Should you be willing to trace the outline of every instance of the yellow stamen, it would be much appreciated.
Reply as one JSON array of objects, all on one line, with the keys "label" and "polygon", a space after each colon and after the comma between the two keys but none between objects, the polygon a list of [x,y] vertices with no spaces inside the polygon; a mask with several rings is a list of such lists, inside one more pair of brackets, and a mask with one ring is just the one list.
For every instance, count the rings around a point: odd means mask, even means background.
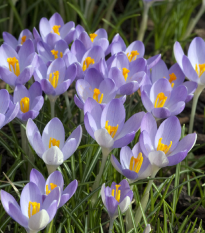
[{"label": "yellow stamen", "polygon": [[113,139],[118,129],[118,126],[120,125],[114,126],[112,126],[108,125],[108,121],[109,122],[107,119],[105,126],[105,128],[112,137]]},{"label": "yellow stamen", "polygon": [[[102,103],[103,96],[103,92],[102,95],[99,89],[95,88],[94,90],[93,99],[95,99],[98,103]],[[98,96],[101,94],[100,99],[101,100],[98,100]]]},{"label": "yellow stamen", "polygon": [[129,54],[129,52],[126,54],[128,58],[128,59],[130,62],[136,60],[137,56],[138,55],[139,55],[138,51],[137,50],[135,51],[131,51]]},{"label": "yellow stamen", "polygon": [[122,73],[124,77],[124,78],[126,82],[127,76],[128,78],[128,73],[131,71],[126,68],[122,68]]},{"label": "yellow stamen", "polygon": [[15,57],[11,58],[12,57],[8,58],[7,57],[7,61],[9,65],[9,70],[12,72],[11,66],[13,69],[13,71],[16,76],[19,76],[20,75],[20,71],[19,62]]},{"label": "yellow stamen", "polygon": [[29,107],[30,99],[27,97],[25,97],[21,99],[20,102],[20,107],[22,112],[25,113],[29,111]]},{"label": "yellow stamen", "polygon": [[58,57],[58,51],[56,50],[51,50],[52,55],[54,55],[54,59],[57,59]]},{"label": "yellow stamen", "polygon": [[177,78],[175,74],[173,73],[168,75],[170,76],[170,77],[169,81],[173,89],[174,84],[173,81],[175,81]]},{"label": "yellow stamen", "polygon": [[139,153],[137,158],[134,158],[134,156],[131,157],[129,169],[132,171],[136,171],[134,172],[138,173],[142,165],[143,159],[142,153],[141,152]]},{"label": "yellow stamen", "polygon": [[93,33],[94,34],[90,34],[90,38],[93,43],[94,40],[96,36],[97,38],[97,34]]},{"label": "yellow stamen", "polygon": [[60,25],[54,25],[52,28],[54,33],[58,34],[59,35],[60,35],[59,31]]},{"label": "yellow stamen", "polygon": [[34,202],[29,201],[28,208],[28,216],[29,218],[40,211],[40,203]]},{"label": "yellow stamen", "polygon": [[95,60],[90,57],[88,57],[84,60],[83,65],[83,67],[82,68],[84,72],[90,65],[96,63],[93,61]]},{"label": "yellow stamen", "polygon": [[60,53],[60,57],[62,58],[63,57],[63,53],[61,51]]},{"label": "yellow stamen", "polygon": [[50,191],[47,184],[46,187],[46,195],[50,194],[50,193],[53,189],[57,187],[57,185],[53,183],[50,183],[51,190]]},{"label": "yellow stamen", "polygon": [[26,35],[22,36],[21,40],[21,44],[23,44],[26,40],[26,36],[24,36]]},{"label": "yellow stamen", "polygon": [[164,95],[165,94],[161,92],[161,93],[158,94],[155,101],[155,108],[159,108],[163,107],[167,99],[168,98]]},{"label": "yellow stamen", "polygon": [[51,138],[50,136],[49,144],[49,148],[51,148],[51,146],[55,146],[59,147],[60,143],[60,140],[56,140],[55,138]]},{"label": "yellow stamen", "polygon": [[195,70],[197,73],[200,79],[201,75],[205,72],[205,63],[203,64],[197,64],[199,65],[196,64],[195,66]]},{"label": "yellow stamen", "polygon": [[158,152],[159,150],[164,152],[166,155],[167,153],[170,149],[172,145],[172,141],[171,140],[169,145],[166,145],[162,143],[161,144],[162,138],[160,138],[158,143],[157,150]]},{"label": "yellow stamen", "polygon": [[122,190],[118,190],[121,185],[114,185],[116,186],[116,190],[113,189],[111,194],[114,198],[115,196],[115,199],[119,202],[120,201],[121,191]]},{"label": "yellow stamen", "polygon": [[59,75],[59,71],[55,71],[54,73],[53,71],[53,77],[51,72],[50,74],[49,77],[49,80],[51,84],[54,88],[56,88],[58,84]]}]

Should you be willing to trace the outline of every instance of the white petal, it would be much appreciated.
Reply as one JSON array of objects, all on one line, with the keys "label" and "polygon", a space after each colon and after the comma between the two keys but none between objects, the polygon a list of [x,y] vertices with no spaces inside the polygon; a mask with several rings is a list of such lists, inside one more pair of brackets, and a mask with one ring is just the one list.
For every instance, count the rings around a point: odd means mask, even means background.
[{"label": "white petal", "polygon": [[119,205],[121,212],[122,213],[123,213],[128,209],[130,204],[131,204],[131,201],[129,196],[128,196],[125,198],[124,199]]},{"label": "white petal", "polygon": [[143,233],[149,233],[151,231],[151,227],[150,224],[148,224],[145,229]]},{"label": "white petal", "polygon": [[49,216],[46,210],[45,211],[44,209],[39,212],[35,214],[29,218],[28,226],[30,230],[35,232],[36,230],[37,232],[45,228],[49,222]]},{"label": "white petal", "polygon": [[164,152],[160,151],[153,151],[149,153],[148,157],[150,161],[151,164],[156,166],[160,168],[162,167],[166,167],[167,166],[169,162]]},{"label": "white petal", "polygon": [[101,188],[101,196],[104,206],[105,204],[105,183],[104,183]]},{"label": "white petal", "polygon": [[53,146],[46,151],[44,153],[42,157],[43,161],[48,165],[52,165],[57,166],[61,165],[64,161],[64,159],[62,151],[56,146]]}]

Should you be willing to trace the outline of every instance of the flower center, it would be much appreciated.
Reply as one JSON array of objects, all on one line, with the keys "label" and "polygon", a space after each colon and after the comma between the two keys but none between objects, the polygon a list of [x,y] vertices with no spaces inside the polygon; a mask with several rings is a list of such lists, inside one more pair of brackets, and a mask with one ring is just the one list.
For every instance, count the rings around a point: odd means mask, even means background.
[{"label": "flower center", "polygon": [[20,74],[20,70],[19,63],[18,58],[17,60],[14,56],[13,58],[9,57],[11,58],[7,58],[7,61],[9,65],[9,69],[12,73],[12,69],[13,67],[13,71],[16,76],[19,76]]},{"label": "flower center", "polygon": [[50,194],[50,193],[53,189],[57,187],[57,185],[53,183],[50,183],[50,187],[51,189],[50,191],[48,185],[46,185],[46,195]]},{"label": "flower center", "polygon": [[159,150],[164,152],[166,155],[167,153],[170,149],[172,145],[172,141],[171,140],[169,145],[166,145],[162,143],[161,144],[162,138],[160,138],[158,143],[157,150],[158,152]]},{"label": "flower center", "polygon": [[58,84],[59,75],[59,71],[55,71],[55,73],[54,71],[52,76],[52,73],[50,73],[49,78],[49,80],[51,84],[54,88],[56,88]]},{"label": "flower center", "polygon": [[139,55],[138,51],[137,50],[135,51],[131,51],[129,54],[129,52],[126,54],[128,58],[128,59],[130,62],[136,60],[137,56],[138,55]]},{"label": "flower center", "polygon": [[28,216],[29,218],[40,211],[40,203],[34,202],[29,201],[28,208]]},{"label": "flower center", "polygon": [[[103,92],[102,95],[101,92],[100,91],[99,89],[95,88],[94,90],[93,99],[94,99],[99,103],[101,104],[103,99]],[[98,96],[100,95],[100,93],[101,95],[100,98],[100,100],[98,100]]]},{"label": "flower center", "polygon": [[54,33],[58,34],[59,35],[60,35],[59,31],[60,25],[54,25],[52,28]]},{"label": "flower center", "polygon": [[90,65],[95,63],[94,59],[90,58],[92,57],[88,57],[84,60],[83,65],[83,67],[82,68],[84,72]]},{"label": "flower center", "polygon": [[127,76],[128,78],[128,73],[131,71],[126,68],[122,68],[122,73],[124,77],[124,78],[126,82]]},{"label": "flower center", "polygon": [[[52,55],[54,55],[54,59],[57,59],[58,57],[58,51],[56,50],[51,50]],[[63,57],[63,53],[61,51],[60,53],[60,57],[62,58]]]},{"label": "flower center", "polygon": [[97,38],[97,34],[93,33],[94,34],[90,34],[90,38],[93,43],[94,40],[96,36]]},{"label": "flower center", "polygon": [[159,108],[163,107],[167,99],[167,96],[163,95],[165,94],[161,92],[161,93],[158,94],[155,101],[155,108]]},{"label": "flower center", "polygon": [[116,126],[112,126],[108,125],[108,121],[109,122],[107,119],[105,126],[105,128],[112,137],[113,139],[118,129],[118,125]]},{"label": "flower center", "polygon": [[50,137],[49,144],[49,148],[51,148],[51,146],[55,146],[59,147],[60,143],[60,140],[56,140],[55,138]]},{"label": "flower center", "polygon": [[114,189],[112,190],[112,194],[111,195],[119,202],[120,201],[121,191],[122,190],[118,190],[121,185],[114,185],[116,186],[116,190]]},{"label": "flower center", "polygon": [[27,97],[25,97],[21,99],[20,102],[20,107],[22,112],[25,113],[29,111],[29,107],[30,99]]},{"label": "flower center", "polygon": [[23,44],[26,40],[26,36],[24,36],[26,35],[22,36],[21,40],[21,44]]},{"label": "flower center", "polygon": [[174,82],[177,78],[175,74],[173,73],[168,75],[170,76],[169,81],[170,82],[172,89],[174,85],[173,80]]},{"label": "flower center", "polygon": [[205,70],[205,63],[203,64],[196,65],[198,64],[195,65],[195,70],[199,77],[199,79],[204,72]]},{"label": "flower center", "polygon": [[134,156],[131,157],[129,169],[132,171],[136,171],[134,172],[138,173],[142,165],[143,159],[142,153],[140,152],[137,157],[138,158],[134,158]]}]

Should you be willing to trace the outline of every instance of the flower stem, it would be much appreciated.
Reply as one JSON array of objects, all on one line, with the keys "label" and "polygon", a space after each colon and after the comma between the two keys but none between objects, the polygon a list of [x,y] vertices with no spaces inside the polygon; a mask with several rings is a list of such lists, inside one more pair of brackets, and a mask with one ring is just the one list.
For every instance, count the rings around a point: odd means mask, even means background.
[{"label": "flower stem", "polygon": [[112,218],[110,220],[109,229],[109,233],[113,233],[112,232],[114,221],[116,219]]},{"label": "flower stem", "polygon": [[55,117],[55,104],[57,97],[58,96],[53,96],[49,95],[48,97],[50,101],[51,109],[51,119]]},{"label": "flower stem", "polygon": [[67,92],[66,92],[63,94],[65,99],[68,113],[68,118],[70,119],[72,115],[71,113],[70,104]]},{"label": "flower stem", "polygon": [[189,129],[189,133],[192,133],[193,131],[194,120],[196,109],[197,104],[198,100],[199,97],[202,91],[205,87],[204,85],[198,85],[198,86],[194,94],[192,106],[192,109],[190,119]]},{"label": "flower stem", "polygon": [[[95,181],[92,187],[92,190],[95,190],[100,184],[100,182],[104,169],[107,159],[107,158],[109,154],[109,152],[102,150],[102,155],[103,153],[102,160],[102,161],[99,173],[96,177]],[[96,202],[97,198],[97,192],[92,196],[91,201],[93,206]]]}]

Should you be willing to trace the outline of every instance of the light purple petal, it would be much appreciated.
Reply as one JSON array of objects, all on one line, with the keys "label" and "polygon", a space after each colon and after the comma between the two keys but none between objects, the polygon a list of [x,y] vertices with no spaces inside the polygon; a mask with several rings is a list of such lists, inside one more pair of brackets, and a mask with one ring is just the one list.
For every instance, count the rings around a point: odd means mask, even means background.
[{"label": "light purple petal", "polygon": [[111,155],[111,162],[113,166],[118,172],[122,174],[122,167],[120,163],[118,161],[114,155]]},{"label": "light purple petal", "polygon": [[42,195],[45,193],[45,183],[46,183],[45,179],[41,173],[37,170],[33,168],[30,173],[30,182],[31,182],[35,183],[38,187]]}]

